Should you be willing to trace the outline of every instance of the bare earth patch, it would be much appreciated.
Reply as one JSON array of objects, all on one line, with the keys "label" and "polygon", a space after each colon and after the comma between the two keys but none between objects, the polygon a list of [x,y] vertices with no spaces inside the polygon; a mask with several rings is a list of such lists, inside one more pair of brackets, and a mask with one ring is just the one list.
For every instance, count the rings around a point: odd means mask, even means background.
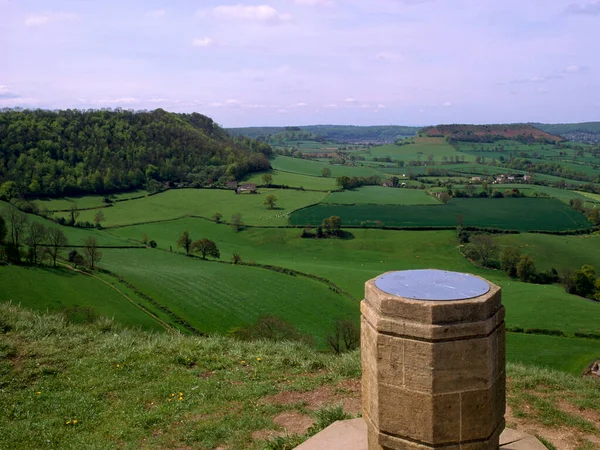
[{"label": "bare earth patch", "polygon": [[564,427],[551,428],[531,421],[526,419],[518,418],[513,415],[511,407],[507,405],[505,417],[507,425],[512,428],[536,436],[540,436],[552,443],[557,449],[566,450],[576,450],[581,448],[582,443],[586,440],[594,444],[600,449],[600,438],[595,435]]},{"label": "bare earth patch", "polygon": [[299,403],[305,404],[309,409],[314,410],[327,406],[342,403],[345,412],[355,415],[361,412],[361,397],[360,380],[345,380],[334,387],[330,386],[323,386],[315,390],[306,392],[285,391],[269,396],[263,398],[263,402],[281,405]]}]

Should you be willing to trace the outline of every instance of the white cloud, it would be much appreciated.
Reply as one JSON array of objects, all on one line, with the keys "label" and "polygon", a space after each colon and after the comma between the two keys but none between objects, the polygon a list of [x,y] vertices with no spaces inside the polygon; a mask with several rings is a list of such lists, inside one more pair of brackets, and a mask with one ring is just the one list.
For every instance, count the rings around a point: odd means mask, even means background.
[{"label": "white cloud", "polygon": [[446,102],[442,105],[445,107],[451,107],[452,105],[452,103],[450,102]]},{"label": "white cloud", "polygon": [[158,9],[156,10],[148,11],[145,15],[145,17],[155,19],[161,18],[165,16],[166,14],[166,10],[162,9]]},{"label": "white cloud", "polygon": [[15,92],[10,90],[7,86],[3,85],[0,85],[0,99],[13,99],[20,98],[19,94]]},{"label": "white cloud", "polygon": [[385,109],[386,107],[386,106],[382,104],[378,104],[377,107],[377,109]]},{"label": "white cloud", "polygon": [[212,46],[216,44],[216,41],[209,37],[206,37],[202,38],[197,38],[193,40],[192,45],[195,47],[208,47]]},{"label": "white cloud", "polygon": [[303,102],[299,102],[289,106],[289,108],[299,108],[306,107],[307,105],[307,104]]},{"label": "white cloud", "polygon": [[291,21],[293,17],[289,14],[281,13],[274,8],[268,5],[249,6],[240,4],[236,5],[228,5],[218,6],[213,9],[213,14],[220,19],[259,23],[266,24],[279,24]]},{"label": "white cloud", "polygon": [[41,26],[55,22],[77,19],[77,15],[70,13],[60,12],[56,13],[54,12],[50,12],[44,14],[34,15],[26,17],[24,21],[25,26],[32,27],[37,26]]}]

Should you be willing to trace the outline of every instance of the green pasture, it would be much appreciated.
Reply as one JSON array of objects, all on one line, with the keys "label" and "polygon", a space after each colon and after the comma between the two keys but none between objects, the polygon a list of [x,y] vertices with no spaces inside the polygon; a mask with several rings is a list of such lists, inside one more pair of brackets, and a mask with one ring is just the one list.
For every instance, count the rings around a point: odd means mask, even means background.
[{"label": "green pasture", "polygon": [[58,312],[70,307],[91,307],[98,315],[114,319],[118,322],[128,326],[140,327],[147,330],[165,330],[162,326],[150,316],[134,305],[116,291],[98,280],[83,274],[77,273],[62,267],[53,268],[48,266],[30,267],[9,265],[0,268],[0,302],[8,302],[42,312]]},{"label": "green pasture", "polygon": [[364,223],[373,226],[376,221],[381,221],[386,226],[416,227],[433,226],[455,226],[460,215],[465,226],[487,227],[525,231],[532,230],[546,230],[555,231],[569,229],[581,229],[589,227],[589,223],[583,214],[575,211],[556,199],[546,198],[521,198],[477,199],[453,199],[446,205],[409,206],[397,205],[333,205],[321,204],[296,211],[290,216],[290,224],[295,225],[319,225],[325,217],[339,216],[345,226],[360,226]]},{"label": "green pasture", "polygon": [[575,338],[570,338],[542,335],[536,335],[507,332],[506,351],[507,361],[514,363],[521,363],[529,365],[555,369],[570,373],[574,375],[580,375],[585,367],[595,359],[600,358],[600,345],[599,340]]},{"label": "green pasture", "polygon": [[[82,246],[84,239],[90,236],[95,237],[99,246],[115,246],[128,245],[127,243],[116,237],[110,234],[94,228],[83,228],[63,226],[42,217],[31,214],[27,214],[29,222],[34,221],[42,223],[48,228],[60,228],[66,236],[68,240],[68,245],[77,246]],[[2,214],[3,209],[9,206],[6,202],[0,201],[0,214]]]},{"label": "green pasture", "polygon": [[394,188],[378,186],[365,186],[354,190],[347,190],[340,192],[335,192],[328,195],[322,203],[327,204],[369,204],[392,205],[419,205],[440,204],[440,201],[429,195],[423,190],[400,188]]},{"label": "green pasture", "polygon": [[369,153],[374,157],[382,157],[389,156],[395,160],[414,161],[419,161],[427,162],[429,154],[434,156],[434,163],[440,163],[445,156],[448,159],[453,159],[457,156],[462,158],[465,157],[465,161],[474,161],[476,157],[459,152],[443,138],[421,138],[417,137],[414,144],[409,144],[400,146],[393,144],[389,144],[371,148]]},{"label": "green pasture", "polygon": [[330,169],[332,178],[340,176],[349,176],[366,177],[379,174],[376,169],[367,167],[353,166],[344,166],[332,165],[327,162],[322,162],[282,156],[277,156],[271,160],[271,164],[274,169],[288,172],[292,172],[316,177],[321,176],[322,169],[326,167]]},{"label": "green pasture", "polygon": [[[331,191],[341,189],[336,184],[335,178],[327,178],[320,176],[309,176],[291,172],[286,172],[278,170],[274,170],[268,173],[273,177],[272,184],[306,189],[310,190]],[[263,184],[262,178],[265,173],[256,173],[247,178],[244,182],[253,183],[259,185]]]},{"label": "green pasture", "polygon": [[323,283],[304,277],[293,276],[254,267],[207,261],[157,249],[110,250],[106,249],[101,265],[123,277],[143,292],[185,319],[196,328],[206,333],[226,333],[238,327],[250,324],[262,314],[273,314],[294,324],[301,331],[311,335],[323,346],[325,332],[335,317],[358,318],[358,302],[333,292]]},{"label": "green pasture", "polygon": [[[201,189],[185,189],[169,190],[156,195],[126,202],[116,203],[112,207],[102,209],[106,221],[101,224],[105,227],[112,227],[138,223],[168,220],[188,216],[198,216],[210,218],[219,211],[223,216],[223,221],[229,222],[233,214],[240,213],[246,225],[287,225],[287,215],[296,209],[318,203],[324,199],[328,193],[279,189],[266,189],[260,188],[258,194],[236,194],[231,190]],[[277,200],[275,209],[271,210],[264,205],[265,197],[270,194],[276,195]],[[78,221],[93,221],[96,210],[81,211]],[[67,213],[56,213],[59,215]]]},{"label": "green pasture", "polygon": [[205,236],[217,243],[223,259],[230,259],[233,253],[241,254],[243,260],[289,268],[327,278],[360,299],[364,293],[364,282],[388,271],[430,268],[476,273],[503,287],[503,300],[507,308],[507,321],[511,327],[559,329],[570,335],[576,332],[600,332],[600,326],[595,318],[600,311],[600,305],[568,294],[558,285],[548,286],[522,283],[506,277],[503,272],[477,268],[458,252],[455,231],[399,231],[368,229],[352,229],[353,239],[299,239],[300,231],[291,229],[249,229],[239,233],[232,233],[225,226],[198,219],[183,219],[166,223],[120,228],[114,232],[124,239],[138,239],[144,232],[157,241],[160,248],[168,248],[172,244],[175,252],[182,252],[173,245],[181,232],[187,229],[194,240]]},{"label": "green pasture", "polygon": [[35,200],[34,203],[41,209],[46,209],[50,211],[63,210],[69,210],[74,204],[79,208],[95,208],[107,205],[102,201],[106,196],[114,202],[117,201],[127,200],[147,195],[150,193],[144,190],[138,190],[136,191],[122,193],[102,195],[93,195],[77,197],[51,198],[43,198]]},{"label": "green pasture", "polygon": [[500,246],[514,246],[520,249],[521,253],[531,256],[534,260],[537,268],[543,270],[567,268],[578,269],[584,264],[591,264],[600,272],[600,234],[576,236],[558,236],[539,234],[522,233],[518,235],[504,235],[495,237]]}]

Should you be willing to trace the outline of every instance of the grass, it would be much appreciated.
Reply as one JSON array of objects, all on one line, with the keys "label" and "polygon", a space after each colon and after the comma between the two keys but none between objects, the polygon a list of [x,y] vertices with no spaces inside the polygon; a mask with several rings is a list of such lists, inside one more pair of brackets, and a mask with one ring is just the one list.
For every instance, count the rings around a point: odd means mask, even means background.
[{"label": "grass", "polygon": [[475,157],[457,151],[443,138],[416,137],[414,139],[415,143],[401,146],[391,144],[375,147],[370,150],[370,154],[374,157],[383,157],[387,156],[391,157],[395,160],[414,161],[419,161],[427,162],[429,154],[434,156],[434,162],[441,163],[444,156],[449,160],[453,159],[457,156],[461,157],[465,156],[465,161],[474,161]]},{"label": "grass", "polygon": [[[274,170],[268,173],[271,173],[273,179],[272,184],[281,185],[311,190],[330,191],[339,189],[334,178],[327,178],[320,176],[311,176],[303,175],[291,172],[286,172],[278,170]],[[245,180],[245,182],[252,183],[259,185],[263,185],[262,177],[265,173],[256,173]]]},{"label": "grass", "polygon": [[[12,265],[0,268],[0,302],[9,302],[42,312],[46,311],[57,312],[63,311],[68,308],[90,308],[99,316],[110,318],[115,318],[118,322],[128,326],[140,327],[146,330],[165,330],[162,326],[149,315],[144,313],[137,307],[129,302],[125,297],[101,282],[86,275],[77,273],[62,267],[25,267]],[[27,289],[22,288],[27,285]]]},{"label": "grass", "polygon": [[359,177],[364,176],[380,175],[377,170],[369,167],[359,167],[332,165],[327,162],[314,161],[296,158],[282,156],[278,156],[271,160],[272,167],[277,170],[296,173],[306,175],[317,177],[321,176],[322,169],[328,167],[331,171],[331,177],[334,178],[340,176],[355,176]]},{"label": "grass", "polygon": [[[266,342],[245,343],[220,337],[204,338],[143,332],[122,328],[106,319],[87,326],[67,324],[61,316],[41,315],[10,305],[0,304],[1,331],[0,354],[0,411],[0,448],[79,448],[102,449],[228,448],[232,450],[278,448],[290,443],[297,445],[306,437],[288,436],[268,442],[252,436],[256,431],[281,430],[273,420],[282,412],[312,415],[315,421],[311,434],[336,419],[348,416],[332,401],[319,410],[311,412],[303,401],[281,405],[270,400],[271,395],[285,392],[306,393],[307,398],[318,388],[336,389],[344,380],[360,378],[360,355],[358,351],[340,356],[319,353],[301,344]],[[564,401],[594,414],[600,411],[598,381],[534,366],[507,363],[507,402],[527,426],[547,425],[558,429],[571,440],[598,435],[599,431],[575,413],[563,410]],[[541,438],[552,440],[541,431]]]},{"label": "grass", "polygon": [[324,218],[335,215],[340,217],[345,226],[362,226],[365,222],[373,226],[376,221],[382,221],[385,226],[417,227],[456,226],[458,217],[461,216],[465,226],[487,227],[525,231],[532,230],[546,230],[553,231],[588,228],[590,224],[582,214],[571,209],[555,199],[537,198],[507,198],[503,199],[452,199],[447,205],[431,206],[371,205],[331,205],[321,204],[294,212],[290,217],[290,223],[294,225],[303,225],[309,223],[313,225],[319,225]]},{"label": "grass", "polygon": [[552,268],[560,269],[565,268],[578,269],[584,264],[591,264],[600,270],[600,255],[597,250],[600,244],[600,234],[577,236],[554,236],[550,235],[522,233],[518,235],[510,235],[498,236],[496,239],[501,246],[514,246],[520,249],[521,253],[531,256],[539,270],[548,270]]},{"label": "grass", "polygon": [[44,208],[50,211],[63,210],[69,210],[74,204],[79,208],[94,208],[107,205],[102,201],[106,196],[113,201],[129,200],[129,199],[147,195],[150,192],[143,190],[138,190],[136,191],[105,195],[93,195],[77,197],[52,198],[38,199],[33,202],[38,205],[38,207],[42,209]]},{"label": "grass", "polygon": [[[273,314],[293,324],[302,332],[313,336],[320,347],[324,346],[324,336],[334,317],[347,317],[358,321],[358,302],[333,292],[325,284],[308,278],[288,275],[254,267],[226,264],[186,257],[181,254],[149,249],[133,250],[107,250],[103,254],[102,266],[122,276],[142,291],[178,315],[185,318],[191,325],[205,333],[225,333],[254,322],[260,314]],[[223,254],[227,260],[229,255]]]},{"label": "grass", "polygon": [[[210,218],[217,212],[221,212],[224,221],[228,221],[233,214],[240,213],[245,223],[249,225],[272,225],[279,226],[287,224],[287,215],[296,209],[320,202],[328,194],[320,192],[307,192],[277,189],[260,189],[260,194],[236,194],[230,190],[200,189],[178,189],[164,192],[153,196],[127,202],[118,203],[111,207],[103,209],[105,220],[102,225],[106,227],[120,226],[138,223],[167,220],[193,215]],[[276,209],[270,210],[263,204],[265,197],[270,194],[274,194],[277,198]],[[93,221],[96,210],[81,211],[79,221]]]},{"label": "grass", "polygon": [[355,190],[347,190],[340,192],[335,192],[328,195],[322,203],[329,204],[370,204],[393,205],[416,205],[439,204],[441,203],[422,190],[395,188],[376,186],[366,186]]}]

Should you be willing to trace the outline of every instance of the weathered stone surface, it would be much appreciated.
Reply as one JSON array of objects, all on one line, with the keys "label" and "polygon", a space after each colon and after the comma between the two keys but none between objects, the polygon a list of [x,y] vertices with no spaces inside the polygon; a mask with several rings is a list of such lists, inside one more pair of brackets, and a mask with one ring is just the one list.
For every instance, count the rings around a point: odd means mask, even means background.
[{"label": "weathered stone surface", "polygon": [[489,292],[479,297],[463,300],[438,302],[407,299],[387,294],[376,287],[374,279],[366,283],[366,296],[361,305],[362,319],[363,414],[369,426],[369,450],[389,450],[432,448],[475,450],[497,448],[498,438],[504,427],[505,393],[505,349],[504,312],[499,288],[491,283]]}]

